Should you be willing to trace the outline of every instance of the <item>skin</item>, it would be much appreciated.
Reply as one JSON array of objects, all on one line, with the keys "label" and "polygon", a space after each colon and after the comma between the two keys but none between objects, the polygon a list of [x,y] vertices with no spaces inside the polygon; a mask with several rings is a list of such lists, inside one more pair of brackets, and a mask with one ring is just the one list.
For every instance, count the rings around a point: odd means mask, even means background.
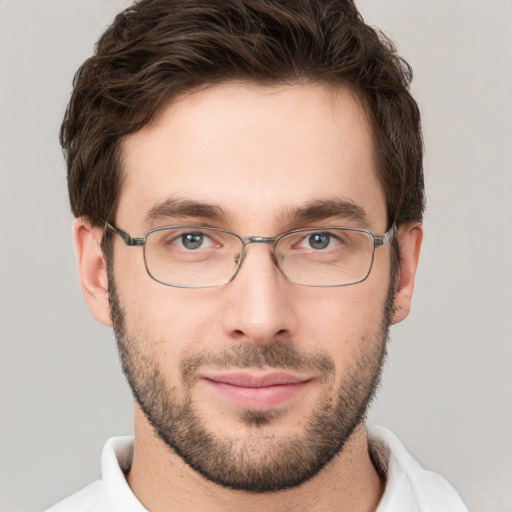
[{"label": "skin", "polygon": [[[152,124],[126,139],[123,145],[124,177],[115,225],[135,236],[142,236],[150,228],[174,223],[209,224],[245,235],[274,236],[291,229],[332,224],[366,228],[379,235],[387,230],[384,195],[376,176],[372,140],[366,119],[355,96],[346,90],[333,90],[317,84],[290,85],[273,87],[231,83],[208,87],[173,101]],[[335,382],[339,383],[361,358],[364,350],[380,351],[385,340],[379,337],[390,280],[390,245],[376,249],[373,268],[367,280],[357,285],[334,288],[311,288],[290,283],[274,266],[268,246],[252,245],[236,279],[223,287],[191,290],[164,286],[150,279],[144,268],[142,250],[128,247],[116,236],[114,248],[114,274],[119,299],[126,316],[126,329],[137,337],[154,340],[148,350],[152,357],[157,357],[167,385],[182,399],[184,389],[178,377],[180,361],[191,355],[241,344],[262,347],[281,339],[306,352],[321,351],[335,362]],[[366,431],[363,421],[356,427],[341,453],[332,459],[317,475],[300,486],[274,493],[257,494],[223,488],[198,474],[156,436],[143,412],[135,405],[135,456],[127,480],[139,500],[151,511],[169,510],[374,511],[384,489],[368,455]],[[287,402],[276,420],[255,429],[241,421],[240,408],[199,382],[191,390],[197,412],[215,436],[238,435],[242,442],[263,443],[302,432],[302,418],[308,418],[318,400],[335,389],[315,380]],[[103,229],[93,227],[84,219],[77,219],[73,230],[82,289],[90,311],[99,322],[111,327],[106,266],[99,247]],[[390,323],[402,321],[409,311],[422,236],[421,225],[413,223],[401,227],[397,235],[402,255]],[[285,213],[319,200],[347,200],[364,210],[366,226],[352,218],[328,218],[311,223],[291,224]],[[222,219],[211,220],[198,217],[145,219],[150,210],[172,196],[219,206],[224,212]]]}]

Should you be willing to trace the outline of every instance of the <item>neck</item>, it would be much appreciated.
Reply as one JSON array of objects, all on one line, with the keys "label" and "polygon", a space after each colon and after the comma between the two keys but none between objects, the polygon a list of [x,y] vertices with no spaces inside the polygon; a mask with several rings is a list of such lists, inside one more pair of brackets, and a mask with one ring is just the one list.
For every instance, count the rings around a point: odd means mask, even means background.
[{"label": "neck", "polygon": [[384,484],[375,469],[368,454],[368,444],[365,426],[361,424],[357,427],[345,445],[343,451],[314,477],[298,487],[277,492],[258,494],[224,488],[207,480],[192,469],[157,437],[141,411],[137,407],[135,417],[135,440],[133,464],[127,476],[128,484],[141,503],[151,512],[164,512],[174,510],[185,512],[203,510],[208,512],[245,511],[291,512],[306,511],[367,512],[375,510],[382,495]]}]

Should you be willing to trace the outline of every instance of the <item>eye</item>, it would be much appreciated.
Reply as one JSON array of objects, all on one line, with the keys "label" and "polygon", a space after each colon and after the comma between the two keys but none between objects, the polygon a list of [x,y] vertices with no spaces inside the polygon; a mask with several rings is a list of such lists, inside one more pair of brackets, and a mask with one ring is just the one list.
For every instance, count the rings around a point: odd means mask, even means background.
[{"label": "eye", "polygon": [[319,233],[314,233],[307,236],[306,239],[309,247],[315,250],[321,250],[327,248],[331,243],[331,239],[335,237],[331,233],[323,232],[317,232]]},{"label": "eye", "polygon": [[213,243],[209,236],[204,233],[200,232],[191,232],[189,233],[184,233],[180,235],[176,238],[174,242],[179,246],[187,250],[195,250],[203,248],[207,248],[211,247]]}]

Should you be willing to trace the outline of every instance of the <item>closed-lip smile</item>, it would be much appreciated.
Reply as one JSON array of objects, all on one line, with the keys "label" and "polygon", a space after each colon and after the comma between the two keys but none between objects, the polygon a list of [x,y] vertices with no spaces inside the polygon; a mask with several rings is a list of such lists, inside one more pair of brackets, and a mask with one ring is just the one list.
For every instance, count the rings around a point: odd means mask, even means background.
[{"label": "closed-lip smile", "polygon": [[233,371],[235,372],[217,373],[213,372],[201,375],[201,380],[212,390],[223,398],[227,398],[233,405],[246,409],[262,410],[284,405],[289,400],[304,390],[314,380],[309,376],[304,376],[282,371],[268,371],[263,373],[251,371]]}]

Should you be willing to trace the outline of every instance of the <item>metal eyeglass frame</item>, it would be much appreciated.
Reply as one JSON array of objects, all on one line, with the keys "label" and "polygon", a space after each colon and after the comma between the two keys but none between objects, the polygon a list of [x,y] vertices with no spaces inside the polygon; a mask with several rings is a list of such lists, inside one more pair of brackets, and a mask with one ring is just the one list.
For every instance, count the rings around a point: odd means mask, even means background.
[{"label": "metal eyeglass frame", "polygon": [[[372,242],[371,260],[368,271],[365,276],[358,280],[340,284],[307,284],[295,281],[289,278],[281,268],[276,258],[273,259],[277,267],[281,272],[290,282],[304,286],[317,287],[339,287],[352,285],[360,283],[367,279],[373,267],[375,249],[386,244],[392,240],[398,230],[396,224],[393,224],[390,229],[380,236],[375,235],[370,231],[365,229],[337,226],[324,227],[320,228],[304,228],[288,231],[275,237],[270,237],[248,236],[243,237],[233,232],[224,229],[205,226],[198,226],[176,225],[164,226],[151,229],[142,237],[134,237],[110,223],[106,220],[105,225],[105,232],[109,231],[119,236],[125,243],[128,247],[141,246],[144,248],[144,262],[148,275],[154,280],[164,285],[181,288],[210,288],[222,286],[227,284],[234,280],[240,269],[246,254],[246,246],[252,243],[259,243],[272,245],[273,250],[280,239],[291,234],[310,231],[325,231],[331,229],[339,229],[364,233],[369,236]],[[234,236],[239,239],[242,244],[242,251],[238,260],[236,269],[232,276],[226,281],[215,285],[187,285],[171,283],[162,280],[153,275],[147,265],[145,253],[145,245],[147,238],[151,233],[163,230],[176,228],[201,229],[229,234]]]}]

